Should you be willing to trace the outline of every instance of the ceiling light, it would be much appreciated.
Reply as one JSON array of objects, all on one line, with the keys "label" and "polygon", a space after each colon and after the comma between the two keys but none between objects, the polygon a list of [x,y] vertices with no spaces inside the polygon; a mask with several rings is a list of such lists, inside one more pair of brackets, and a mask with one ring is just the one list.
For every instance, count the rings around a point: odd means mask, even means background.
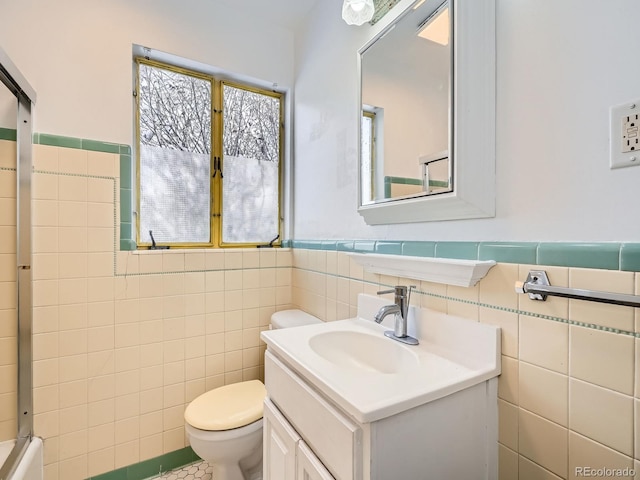
[{"label": "ceiling light", "polygon": [[441,45],[448,45],[449,41],[449,32],[450,28],[449,11],[448,5],[445,3],[419,26],[418,32],[418,36],[437,43]]},{"label": "ceiling light", "polygon": [[357,25],[359,26],[372,19],[375,9],[373,2],[373,0],[344,0],[342,12],[342,17],[347,24],[352,25]]}]

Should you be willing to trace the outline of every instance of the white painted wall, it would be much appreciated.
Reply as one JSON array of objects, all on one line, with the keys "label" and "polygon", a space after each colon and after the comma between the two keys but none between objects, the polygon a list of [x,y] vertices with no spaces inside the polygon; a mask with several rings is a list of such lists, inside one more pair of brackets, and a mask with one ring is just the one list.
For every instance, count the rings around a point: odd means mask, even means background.
[{"label": "white painted wall", "polygon": [[261,18],[244,15],[227,3],[210,0],[108,0],[66,0],[59,2],[40,0],[12,1],[0,0],[3,21],[0,30],[0,44],[38,93],[34,130],[39,132],[127,144],[132,144],[132,44],[138,44],[258,79],[277,83],[284,88],[293,86],[293,34],[290,30],[263,22]]},{"label": "white painted wall", "polygon": [[348,27],[340,18],[340,0],[319,1],[297,39],[296,64],[295,155],[295,194],[294,237],[300,239],[372,238],[377,239],[546,241],[639,241],[640,225],[637,214],[640,168],[609,170],[609,106],[640,98],[640,63],[633,60],[640,38],[636,20],[640,15],[640,3],[636,0],[541,0],[497,0],[497,105],[496,218],[487,219],[369,227],[357,213],[357,146],[356,129],[358,118],[356,52],[368,39],[370,27]]},{"label": "white painted wall", "polygon": [[340,18],[341,0],[318,1],[307,22],[297,30],[294,71],[294,40],[292,31],[243,15],[227,4],[205,0],[175,2],[168,0],[66,0],[62,3],[40,0],[0,1],[4,21],[0,33],[0,44],[38,92],[34,129],[40,132],[124,143],[132,142],[131,45],[137,43],[284,86],[295,85],[295,191],[294,238],[304,239],[374,238],[444,240],[512,240],[638,241],[640,226],[634,210],[640,178],[640,168],[608,169],[608,107],[640,97],[640,63],[631,60],[640,41],[640,32],[634,19],[640,15],[638,0],[519,0],[497,0],[498,47],[497,98],[497,215],[490,219],[369,227],[357,213],[357,124],[358,120],[356,52],[369,38],[369,27],[348,27]]}]

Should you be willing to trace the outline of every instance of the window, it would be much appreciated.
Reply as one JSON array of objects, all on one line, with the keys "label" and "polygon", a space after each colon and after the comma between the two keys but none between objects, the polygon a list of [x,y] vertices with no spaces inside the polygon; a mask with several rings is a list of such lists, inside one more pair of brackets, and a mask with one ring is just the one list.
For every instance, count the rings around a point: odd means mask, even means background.
[{"label": "window", "polygon": [[144,59],[137,59],[138,197],[137,240],[139,246],[150,246],[154,240],[158,245],[215,247],[248,246],[271,243],[280,233],[280,173],[282,161],[283,101],[282,94],[222,80],[203,74]]},{"label": "window", "polygon": [[361,187],[362,188],[361,197],[364,204],[369,203],[375,200],[374,196],[375,166],[375,123],[376,115],[374,111],[363,109],[361,120]]}]

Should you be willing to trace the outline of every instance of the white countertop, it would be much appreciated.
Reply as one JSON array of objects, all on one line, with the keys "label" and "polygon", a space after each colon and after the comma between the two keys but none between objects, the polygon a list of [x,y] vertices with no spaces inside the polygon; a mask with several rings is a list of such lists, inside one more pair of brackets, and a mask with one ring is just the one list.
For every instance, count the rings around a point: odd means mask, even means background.
[{"label": "white countertop", "polygon": [[[318,390],[360,423],[369,423],[446,396],[494,377],[500,373],[500,328],[424,310],[418,325],[412,328],[421,343],[416,346],[409,346],[385,337],[382,332],[389,329],[363,317],[279,330],[264,331],[261,335],[269,349]],[[353,365],[340,365],[321,356],[310,344],[321,334],[330,332],[347,332],[346,338],[358,338],[357,335],[372,335],[375,339],[361,337],[369,345],[383,347],[384,355],[389,356],[389,363],[400,362],[397,371],[385,373]],[[359,313],[372,309],[370,304],[368,309],[359,307]],[[391,345],[381,344],[380,340],[393,343]],[[370,297],[379,303],[380,299]],[[376,352],[362,352],[367,355]]]}]

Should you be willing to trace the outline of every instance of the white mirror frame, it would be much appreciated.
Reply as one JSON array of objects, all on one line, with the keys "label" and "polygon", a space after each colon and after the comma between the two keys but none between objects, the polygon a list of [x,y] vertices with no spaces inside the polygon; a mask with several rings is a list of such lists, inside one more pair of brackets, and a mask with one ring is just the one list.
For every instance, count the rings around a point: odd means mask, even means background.
[{"label": "white mirror frame", "polygon": [[[453,192],[380,203],[363,205],[359,180],[358,189],[358,211],[369,225],[420,222],[495,217],[495,151],[496,65],[495,0],[449,0],[453,7],[453,78],[451,149],[450,155],[453,160]],[[399,16],[417,2],[413,0],[402,0],[384,19],[371,28],[371,39],[358,51],[358,78],[361,79],[361,53],[389,29]],[[358,101],[358,121],[361,114],[361,105]],[[358,88],[358,97],[361,98],[361,82]],[[358,151],[360,148],[360,134],[358,134]],[[393,15],[395,9],[398,13]]]}]

